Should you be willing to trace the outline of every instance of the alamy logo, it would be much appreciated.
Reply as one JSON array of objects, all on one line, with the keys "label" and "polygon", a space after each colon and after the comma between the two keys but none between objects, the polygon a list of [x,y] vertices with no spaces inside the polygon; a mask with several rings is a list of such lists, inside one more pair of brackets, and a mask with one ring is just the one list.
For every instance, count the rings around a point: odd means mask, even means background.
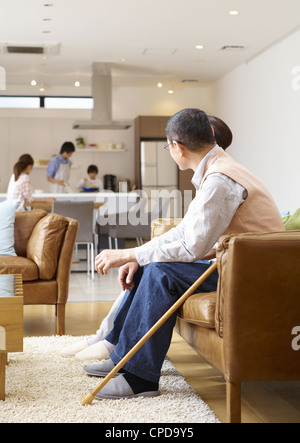
[{"label": "alamy logo", "polygon": [[6,73],[5,69],[1,66],[0,67],[0,91],[2,90],[6,90]]},{"label": "alamy logo", "polygon": [[300,326],[295,326],[292,331],[292,335],[296,335],[292,342],[292,349],[295,351],[299,351],[300,349]]},{"label": "alamy logo", "polygon": [[300,89],[300,66],[295,66],[292,70],[291,75],[292,73],[293,78],[292,83],[292,89],[295,91],[299,91]]}]

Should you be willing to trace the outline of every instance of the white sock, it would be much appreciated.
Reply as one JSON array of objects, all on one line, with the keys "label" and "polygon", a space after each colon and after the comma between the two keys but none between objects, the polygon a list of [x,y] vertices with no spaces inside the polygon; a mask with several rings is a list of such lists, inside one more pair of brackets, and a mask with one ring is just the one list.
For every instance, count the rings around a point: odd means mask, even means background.
[{"label": "white sock", "polygon": [[101,341],[101,338],[97,335],[94,336],[88,339],[88,345],[90,346]]},{"label": "white sock", "polygon": [[105,346],[109,352],[110,353],[114,350],[115,346],[115,345],[112,344],[106,340],[103,341],[103,342]]}]

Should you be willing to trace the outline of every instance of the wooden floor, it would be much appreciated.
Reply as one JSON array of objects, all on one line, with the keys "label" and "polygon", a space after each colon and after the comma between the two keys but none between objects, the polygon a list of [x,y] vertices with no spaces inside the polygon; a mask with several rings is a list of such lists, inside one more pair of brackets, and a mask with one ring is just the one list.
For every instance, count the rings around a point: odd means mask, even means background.
[{"label": "wooden floor", "polygon": [[[242,417],[243,423],[300,423],[300,381],[298,382],[248,382],[243,385],[242,402]],[[222,422],[226,422],[225,382],[221,374],[205,361],[188,345],[184,342],[178,334],[174,333],[171,347],[168,355],[177,369],[210,407]],[[75,336],[88,335],[94,334],[102,320],[108,313],[112,303],[68,303],[66,311],[66,334]],[[55,334],[55,323],[54,308],[45,306],[24,306],[24,336],[46,336]]]}]

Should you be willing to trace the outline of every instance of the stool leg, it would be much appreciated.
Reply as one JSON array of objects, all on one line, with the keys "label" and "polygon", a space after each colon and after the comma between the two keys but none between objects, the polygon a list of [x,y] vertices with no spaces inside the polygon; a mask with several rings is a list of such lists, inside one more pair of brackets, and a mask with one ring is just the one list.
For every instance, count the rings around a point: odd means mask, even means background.
[{"label": "stool leg", "polygon": [[4,401],[5,399],[5,375],[6,369],[7,357],[6,352],[2,351],[0,351],[0,401]]},{"label": "stool leg", "polygon": [[93,242],[92,244],[91,242],[91,268],[92,280],[94,280],[95,268],[94,246]]},{"label": "stool leg", "polygon": [[90,245],[91,244],[87,243],[87,272],[89,275],[90,271]]}]

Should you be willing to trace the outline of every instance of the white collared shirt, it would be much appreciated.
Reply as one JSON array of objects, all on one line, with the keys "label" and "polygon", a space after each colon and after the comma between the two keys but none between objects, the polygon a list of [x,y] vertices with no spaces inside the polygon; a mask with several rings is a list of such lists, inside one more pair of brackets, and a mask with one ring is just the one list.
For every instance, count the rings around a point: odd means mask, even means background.
[{"label": "white collared shirt", "polygon": [[172,229],[159,237],[156,237],[146,244],[135,249],[136,258],[140,266],[144,266],[153,262],[194,262],[201,259],[213,248],[229,226],[236,211],[247,197],[247,192],[244,187],[222,174],[218,173],[213,173],[208,176],[200,191],[200,186],[204,175],[205,167],[209,158],[219,150],[219,146],[216,146],[208,153],[200,163],[193,177],[192,182],[196,189],[197,193],[181,223],[177,227]]}]

